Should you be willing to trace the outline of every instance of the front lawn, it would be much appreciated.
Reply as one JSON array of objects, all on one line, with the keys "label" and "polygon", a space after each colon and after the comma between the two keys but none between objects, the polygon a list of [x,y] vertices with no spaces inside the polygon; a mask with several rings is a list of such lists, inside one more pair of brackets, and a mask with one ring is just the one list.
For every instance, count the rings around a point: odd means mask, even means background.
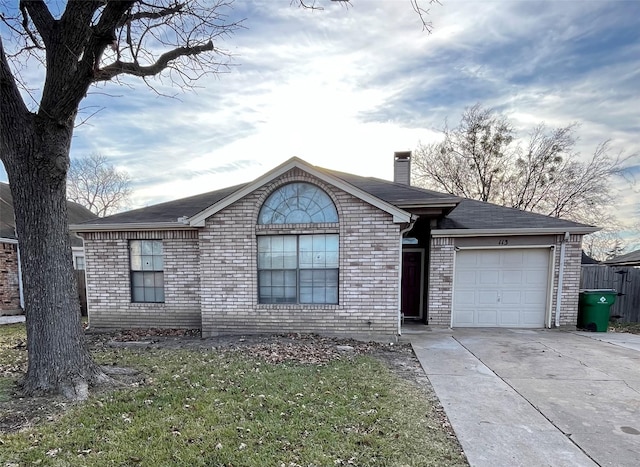
[{"label": "front lawn", "polygon": [[[105,347],[93,354],[103,364],[139,369],[141,373],[137,382],[117,390],[99,393],[84,403],[67,408],[63,413],[19,432],[0,434],[0,465],[85,466],[286,466],[440,466],[467,465],[456,440],[449,435],[423,387],[398,377],[376,358],[366,355],[339,358],[320,364],[307,364],[288,361],[273,364],[261,356],[252,355],[251,346],[243,350],[181,350],[157,348],[135,349]],[[11,397],[6,390],[8,374],[0,376],[0,397]],[[0,337],[0,356],[12,351],[27,353],[23,350],[1,348],[6,339]],[[0,336],[12,332],[0,326]]]}]

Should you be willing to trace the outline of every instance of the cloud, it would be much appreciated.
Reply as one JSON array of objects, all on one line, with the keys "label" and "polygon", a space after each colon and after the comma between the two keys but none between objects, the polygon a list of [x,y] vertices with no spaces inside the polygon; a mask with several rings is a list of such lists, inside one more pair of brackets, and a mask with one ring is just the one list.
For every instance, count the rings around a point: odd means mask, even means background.
[{"label": "cloud", "polygon": [[[456,122],[464,108],[479,102],[508,114],[522,134],[540,121],[556,127],[580,121],[579,150],[586,157],[604,140],[610,139],[613,151],[640,152],[640,115],[637,110],[640,74],[640,2],[515,1],[507,0],[486,2],[451,0],[430,8],[434,34],[425,34],[409,1],[356,2],[349,6],[324,1],[325,11],[311,11],[268,0],[236,2],[230,20],[246,19],[242,28],[221,44],[233,55],[229,72],[201,79],[196,90],[184,92],[167,80],[153,82],[158,91],[176,98],[161,97],[137,79],[123,79],[125,86],[109,85],[92,88],[83,105],[82,117],[103,109],[75,130],[71,155],[76,158],[94,152],[103,153],[135,179],[135,204],[144,205],[249,181],[294,155],[318,165],[364,175],[392,178],[392,153],[436,139],[445,119]],[[620,197],[621,211],[628,214],[636,210],[640,196],[629,189]],[[24,71],[35,77],[43,71],[30,68]]]}]

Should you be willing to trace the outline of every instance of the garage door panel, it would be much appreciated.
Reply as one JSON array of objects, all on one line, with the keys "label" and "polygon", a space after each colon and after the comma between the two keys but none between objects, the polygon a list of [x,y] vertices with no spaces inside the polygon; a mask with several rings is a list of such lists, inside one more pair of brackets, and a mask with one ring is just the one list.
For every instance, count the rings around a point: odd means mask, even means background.
[{"label": "garage door panel", "polygon": [[499,284],[500,280],[500,271],[496,270],[484,270],[479,272],[479,279],[478,283],[483,286]]},{"label": "garage door panel", "polygon": [[474,287],[477,283],[479,275],[473,270],[470,271],[460,270],[457,277],[459,278],[461,287]]},{"label": "garage door panel", "polygon": [[532,286],[538,286],[546,288],[548,280],[547,281],[548,272],[546,268],[543,270],[538,269],[525,271],[525,284]]},{"label": "garage door panel", "polygon": [[548,267],[549,254],[548,250],[543,251],[539,250],[532,250],[528,252],[525,258],[526,265],[530,268],[538,268],[543,269]]},{"label": "garage door panel", "polygon": [[547,297],[546,290],[539,290],[537,291],[526,291],[524,294],[524,299],[522,303],[524,305],[528,305],[545,306],[547,301]]},{"label": "garage door panel", "polygon": [[477,310],[477,315],[478,317],[477,324],[484,326],[494,326],[496,321],[498,317],[498,310],[495,308],[491,309],[481,309]]},{"label": "garage door panel", "polygon": [[455,318],[456,320],[453,324],[454,326],[465,327],[470,327],[474,326],[474,317],[475,313],[471,310],[460,310],[460,312],[456,314]]},{"label": "garage door panel", "polygon": [[485,251],[479,253],[479,258],[478,265],[485,267],[497,267],[501,266],[501,258],[490,253]]},{"label": "garage door panel", "polygon": [[499,322],[499,326],[505,326],[516,327],[520,325],[521,313],[518,311],[515,310],[511,311],[506,311],[508,312],[502,311],[499,317],[500,321]]},{"label": "garage door panel", "polygon": [[503,271],[502,284],[509,284],[518,285],[522,283],[523,279],[523,272],[520,270],[509,270],[507,271]]},{"label": "garage door panel", "polygon": [[455,304],[460,307],[467,305],[473,306],[476,302],[476,292],[473,290],[469,291],[460,291],[456,295]]},{"label": "garage door panel", "polygon": [[507,255],[503,255],[503,266],[508,267],[514,267],[521,268],[526,262],[526,255],[524,252],[514,251],[512,249],[512,253]]},{"label": "garage door panel", "polygon": [[501,302],[503,306],[507,306],[518,305],[522,304],[523,301],[522,292],[521,290],[514,290],[512,291],[504,291],[502,295]]},{"label": "garage door panel", "polygon": [[480,305],[494,305],[498,303],[499,299],[499,290],[484,290],[480,289],[476,294],[477,298],[477,303]]},{"label": "garage door panel", "polygon": [[478,265],[478,255],[476,254],[471,254],[469,255],[463,255],[465,256],[459,258],[459,262],[457,259],[456,262],[456,266],[459,268],[472,268]]},{"label": "garage door panel", "polygon": [[455,327],[526,327],[535,328],[544,326],[548,295],[550,250],[546,248],[534,249],[497,249],[491,250],[462,250],[457,253],[455,267],[453,313],[452,322]]}]

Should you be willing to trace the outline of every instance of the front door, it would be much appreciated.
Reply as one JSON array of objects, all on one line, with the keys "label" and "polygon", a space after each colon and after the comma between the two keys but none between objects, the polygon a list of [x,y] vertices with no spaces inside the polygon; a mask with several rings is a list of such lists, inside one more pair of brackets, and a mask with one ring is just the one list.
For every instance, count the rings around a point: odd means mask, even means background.
[{"label": "front door", "polygon": [[405,318],[419,318],[422,316],[423,280],[424,249],[404,249],[403,252],[401,289],[401,311]]}]

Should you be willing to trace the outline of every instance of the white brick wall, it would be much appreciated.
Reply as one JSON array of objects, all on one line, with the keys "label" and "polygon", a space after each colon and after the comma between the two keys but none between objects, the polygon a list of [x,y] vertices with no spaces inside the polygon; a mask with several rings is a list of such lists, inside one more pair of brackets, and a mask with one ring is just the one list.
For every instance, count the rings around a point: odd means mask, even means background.
[{"label": "white brick wall", "polygon": [[[200,328],[198,240],[196,231],[182,231],[128,232],[95,232],[83,234],[85,245],[88,312],[90,329],[160,328]],[[130,276],[128,241],[142,239],[155,239],[162,240],[164,253],[165,303],[131,303]]]},{"label": "white brick wall", "polygon": [[[377,338],[397,335],[399,248],[399,227],[393,223],[390,215],[342,191],[329,186],[301,171],[295,169],[209,218],[205,227],[200,233],[203,335],[232,334],[258,332],[313,332],[325,334],[345,334],[355,336]],[[340,247],[339,305],[262,305],[257,302],[256,236],[260,234],[280,234],[285,233],[305,234],[316,233],[340,233]],[[256,225],[259,210],[266,197],[277,187],[293,181],[304,181],[319,185],[331,196],[338,210],[339,224],[310,224],[279,226],[275,229]]]},{"label": "white brick wall", "polygon": [[[391,338],[397,334],[398,318],[399,226],[394,224],[390,215],[295,168],[281,177],[212,216],[201,229],[181,231],[84,233],[87,269],[89,320],[91,328],[102,329],[145,327],[202,327],[203,336],[225,334],[298,332],[346,335],[367,338]],[[339,305],[261,305],[257,299],[257,235],[287,234],[338,233],[340,237]],[[303,181],[320,185],[332,198],[339,213],[339,223],[288,225],[273,227],[256,225],[259,210],[266,197],[277,187],[293,181]],[[162,239],[165,258],[165,304],[131,303],[129,268],[128,241],[133,239]]]}]

